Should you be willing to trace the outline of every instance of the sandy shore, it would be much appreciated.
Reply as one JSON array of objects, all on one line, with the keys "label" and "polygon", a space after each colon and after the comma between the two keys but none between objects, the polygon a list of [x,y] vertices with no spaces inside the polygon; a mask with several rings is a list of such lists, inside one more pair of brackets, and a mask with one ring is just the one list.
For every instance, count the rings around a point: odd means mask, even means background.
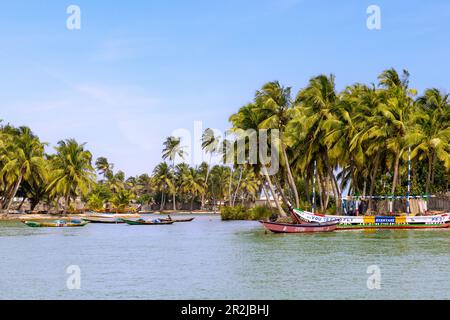
[{"label": "sandy shore", "polygon": [[[46,220],[69,219],[79,219],[85,217],[95,216],[100,214],[92,213],[85,213],[83,214],[71,214],[67,215],[61,214],[4,214],[0,215],[0,221],[23,220]],[[117,218],[139,218],[141,214],[135,213],[130,213],[128,214],[110,214]]]}]

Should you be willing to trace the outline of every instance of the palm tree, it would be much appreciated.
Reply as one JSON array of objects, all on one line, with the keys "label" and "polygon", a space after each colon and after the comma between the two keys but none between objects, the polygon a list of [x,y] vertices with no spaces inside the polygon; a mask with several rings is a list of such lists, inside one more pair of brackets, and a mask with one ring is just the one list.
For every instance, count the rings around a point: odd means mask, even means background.
[{"label": "palm tree", "polygon": [[280,138],[280,149],[287,175],[289,185],[294,195],[296,207],[300,207],[299,197],[296,185],[293,176],[286,149],[284,134],[285,129],[288,123],[292,118],[294,113],[292,108],[291,89],[290,87],[282,87],[278,81],[274,81],[265,84],[261,90],[257,91],[255,99],[256,104],[264,118],[259,125],[260,128],[267,129],[278,129]]},{"label": "palm tree", "polygon": [[153,174],[154,183],[158,191],[162,192],[161,193],[160,210],[163,210],[165,202],[165,196],[173,187],[173,173],[170,169],[166,162],[159,163],[154,169]]},{"label": "palm tree", "polygon": [[450,170],[450,129],[449,125],[450,121],[450,104],[449,95],[443,93],[438,89],[434,88],[425,91],[424,95],[418,98],[417,103],[418,107],[412,116],[412,121],[415,125],[408,135],[407,141],[414,145],[411,154],[412,158],[419,157],[419,160],[428,160],[428,167],[426,181],[426,195],[430,194],[430,186],[433,169],[433,164],[437,158],[443,162],[446,169]]},{"label": "palm tree", "polygon": [[[414,100],[413,96],[417,93],[413,90],[408,88],[409,82],[409,74],[405,69],[401,77],[394,68],[382,72],[379,76],[379,86],[384,89],[382,95],[384,99],[384,103],[380,105],[379,111],[388,127],[389,133],[386,141],[388,150],[392,153],[393,159],[393,176],[391,194],[394,195],[398,181],[398,176],[400,160],[406,147],[405,137],[407,133],[407,128],[409,124],[409,116],[412,110]],[[392,212],[392,202],[390,211]]]},{"label": "palm tree", "polygon": [[104,176],[104,179],[108,179],[112,174],[112,171],[114,167],[114,164],[108,162],[107,158],[105,157],[100,157],[96,160],[95,165],[95,166],[97,170],[100,174]]},{"label": "palm tree", "polygon": [[57,152],[51,159],[52,170],[51,181],[48,188],[53,192],[64,197],[65,201],[65,210],[69,208],[71,198],[74,198],[79,195],[85,196],[88,192],[91,186],[95,185],[95,170],[92,165],[92,156],[90,152],[85,149],[85,143],[79,144],[75,139],[59,140],[58,145],[55,149]]},{"label": "palm tree", "polygon": [[[210,168],[211,164],[212,156],[217,152],[220,141],[219,137],[215,135],[213,130],[209,128],[206,128],[202,136],[202,148],[208,155],[209,153],[209,159],[206,172],[206,176],[204,181],[205,185],[207,185],[210,172]],[[201,208],[204,209],[205,203],[205,196],[206,195],[202,194],[201,203]]]},{"label": "palm tree", "polygon": [[297,155],[303,155],[298,160],[297,166],[308,172],[312,172],[312,163],[317,160],[318,168],[324,168],[323,176],[328,176],[331,181],[331,185],[336,203],[336,208],[340,213],[341,201],[341,192],[334,173],[334,170],[337,164],[337,160],[334,155],[330,153],[326,144],[325,139],[328,132],[325,127],[325,123],[331,119],[336,105],[340,101],[335,89],[335,80],[334,75],[321,75],[311,78],[307,87],[299,91],[295,102],[298,111],[298,115],[290,124],[291,139],[297,140],[293,143],[294,151]]},{"label": "palm tree", "polygon": [[[171,161],[172,165],[172,170],[174,170],[174,164],[177,156],[184,160],[186,153],[184,150],[183,146],[181,146],[181,140],[179,137],[175,137],[171,136],[172,137],[168,137],[164,143],[163,154],[162,156],[164,160],[168,159]],[[176,188],[175,181],[172,182],[173,190],[173,210],[176,211]]]},{"label": "palm tree", "polygon": [[1,156],[1,161],[4,165],[1,171],[2,176],[5,177],[5,182],[10,186],[4,195],[2,206],[4,209],[9,210],[13,200],[23,180],[30,181],[34,178],[38,178],[44,175],[45,162],[43,156],[44,144],[40,142],[39,138],[33,134],[28,127],[19,127],[16,131],[12,138],[6,146],[5,151]]}]

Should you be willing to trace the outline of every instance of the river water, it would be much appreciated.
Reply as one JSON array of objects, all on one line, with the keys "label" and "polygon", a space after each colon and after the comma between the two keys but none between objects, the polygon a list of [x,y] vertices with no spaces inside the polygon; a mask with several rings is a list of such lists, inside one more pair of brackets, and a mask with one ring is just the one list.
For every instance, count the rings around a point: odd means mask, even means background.
[{"label": "river water", "polygon": [[[266,233],[258,222],[240,221],[222,222],[218,216],[197,216],[193,222],[161,226],[141,226],[90,224],[82,228],[31,228],[16,222],[0,222],[0,299],[450,299],[450,230],[410,230],[344,231],[329,233],[278,235]],[[67,282],[73,275],[66,273],[70,265],[80,270],[80,289],[68,289]],[[373,289],[373,283],[380,283],[379,289]]]}]

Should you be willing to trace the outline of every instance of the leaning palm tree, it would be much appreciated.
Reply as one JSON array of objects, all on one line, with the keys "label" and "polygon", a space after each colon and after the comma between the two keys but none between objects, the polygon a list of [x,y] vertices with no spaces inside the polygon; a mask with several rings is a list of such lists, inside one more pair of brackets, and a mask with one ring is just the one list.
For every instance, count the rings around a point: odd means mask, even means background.
[{"label": "leaning palm tree", "polygon": [[91,186],[95,185],[95,170],[92,165],[92,156],[90,152],[85,149],[85,143],[79,144],[75,139],[59,140],[58,145],[55,149],[58,152],[51,158],[52,172],[48,188],[53,192],[64,197],[65,201],[65,209],[67,210],[70,204],[71,198],[75,198],[80,195],[86,196]]},{"label": "leaning palm tree", "polygon": [[[172,136],[167,138],[163,145],[164,146],[163,150],[163,154],[162,156],[164,160],[169,159],[172,165],[172,169],[174,172],[175,161],[177,156],[184,160],[186,153],[183,146],[181,146],[181,138]],[[176,190],[175,179],[172,183],[173,187],[173,210],[176,211]]]},{"label": "leaning palm tree", "polygon": [[288,123],[293,117],[294,111],[292,107],[291,88],[281,86],[278,81],[276,81],[267,83],[256,93],[255,102],[263,118],[259,125],[259,128],[268,129],[279,129],[280,149],[283,160],[289,186],[294,195],[295,203],[297,208],[300,206],[299,197],[286,150],[287,149],[284,135],[285,129]]}]

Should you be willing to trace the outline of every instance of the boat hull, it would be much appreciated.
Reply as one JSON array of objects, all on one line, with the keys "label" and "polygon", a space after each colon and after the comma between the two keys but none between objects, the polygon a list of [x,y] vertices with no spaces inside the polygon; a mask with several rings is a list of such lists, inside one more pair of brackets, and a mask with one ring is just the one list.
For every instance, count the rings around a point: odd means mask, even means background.
[{"label": "boat hull", "polygon": [[450,226],[450,216],[446,214],[431,216],[342,216],[320,215],[296,209],[293,209],[294,213],[303,220],[311,222],[321,222],[321,223],[338,219],[339,221],[338,230],[374,229],[424,229],[447,228]]},{"label": "boat hull", "polygon": [[83,227],[89,223],[88,221],[74,222],[65,222],[59,221],[47,222],[27,221],[21,221],[25,224],[30,227]]},{"label": "boat hull", "polygon": [[109,218],[91,217],[85,217],[87,218],[82,218],[82,220],[87,221],[91,223],[95,223],[110,224],[116,224],[123,223],[125,222],[121,219],[115,218]]},{"label": "boat hull", "polygon": [[120,219],[123,220],[126,224],[131,225],[170,225],[174,223],[173,221],[166,221],[156,222],[140,220],[134,220]]},{"label": "boat hull", "polygon": [[169,221],[178,222],[176,223],[181,222],[190,222],[194,220],[194,218],[190,218],[186,219],[159,219],[162,221]]},{"label": "boat hull", "polygon": [[337,226],[337,222],[316,223],[293,224],[270,222],[264,221],[260,221],[266,229],[274,233],[300,233],[323,232],[330,232],[335,230]]}]

